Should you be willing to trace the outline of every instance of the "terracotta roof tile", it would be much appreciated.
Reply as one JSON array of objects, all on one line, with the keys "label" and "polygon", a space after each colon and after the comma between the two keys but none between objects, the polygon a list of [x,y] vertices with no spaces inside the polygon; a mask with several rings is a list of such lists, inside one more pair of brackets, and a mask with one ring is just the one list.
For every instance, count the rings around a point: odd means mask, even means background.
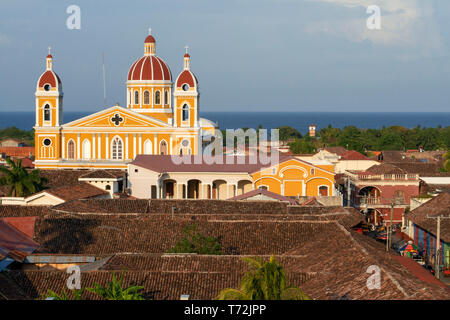
[{"label": "terracotta roof tile", "polygon": [[293,205],[297,205],[297,203],[294,199],[277,194],[264,189],[258,189],[252,190],[248,192],[242,194],[231,198],[227,200],[234,200],[232,201],[241,200],[245,200],[252,197],[259,195],[262,195],[275,200],[288,202]]},{"label": "terracotta roof tile", "polygon": [[[437,234],[437,219],[429,218],[427,217],[430,216],[435,217],[441,215],[446,217],[450,217],[450,193],[444,192],[410,212],[405,215],[406,219],[411,221],[422,228],[435,235]],[[446,242],[450,242],[450,219],[441,219],[441,239]]]},{"label": "terracotta roof tile", "polygon": [[45,192],[55,196],[65,201],[68,201],[76,199],[82,199],[91,198],[99,196],[108,194],[109,192],[94,186],[88,183],[81,182],[79,183],[55,188],[47,189],[41,192]]},{"label": "terracotta roof tile", "polygon": [[0,147],[0,153],[4,153],[9,157],[20,158],[24,158],[35,155],[35,147]]}]

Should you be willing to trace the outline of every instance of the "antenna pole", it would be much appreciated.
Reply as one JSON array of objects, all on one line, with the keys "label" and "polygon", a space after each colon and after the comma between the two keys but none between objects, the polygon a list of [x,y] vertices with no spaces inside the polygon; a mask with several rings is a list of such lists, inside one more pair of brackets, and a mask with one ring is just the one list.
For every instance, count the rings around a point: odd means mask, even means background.
[{"label": "antenna pole", "polygon": [[104,51],[102,54],[102,59],[103,73],[103,77],[104,93],[104,106],[106,109],[106,83],[105,68],[104,55]]}]

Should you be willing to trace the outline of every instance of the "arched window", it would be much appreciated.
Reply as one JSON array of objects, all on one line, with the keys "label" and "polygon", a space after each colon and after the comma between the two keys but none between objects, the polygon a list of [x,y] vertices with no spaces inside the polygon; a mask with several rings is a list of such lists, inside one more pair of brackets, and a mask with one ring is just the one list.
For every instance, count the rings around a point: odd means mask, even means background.
[{"label": "arched window", "polygon": [[190,145],[190,141],[186,139],[185,139],[181,141],[180,155],[190,155],[191,153]]},{"label": "arched window", "polygon": [[185,104],[182,108],[182,121],[188,121],[189,119],[189,106]]},{"label": "arched window", "polygon": [[160,91],[156,91],[155,94],[155,104],[160,105],[161,103],[161,95]]},{"label": "arched window", "polygon": [[320,186],[319,189],[319,196],[328,196],[328,187],[326,186]]},{"label": "arched window", "polygon": [[397,203],[398,204],[403,204],[405,202],[405,198],[404,191],[400,190],[396,190],[398,191],[395,191],[395,200]]},{"label": "arched window", "polygon": [[152,143],[148,138],[144,143],[144,154],[149,155],[153,153],[152,150]]},{"label": "arched window", "polygon": [[68,159],[74,159],[75,157],[75,144],[73,140],[70,140],[68,143]]},{"label": "arched window", "polygon": [[105,190],[109,190],[107,191],[111,190],[111,186],[110,185],[106,185],[105,188]]},{"label": "arched window", "polygon": [[91,144],[89,140],[85,139],[82,144],[82,153],[83,151],[82,157],[83,159],[88,160],[91,158]]},{"label": "arched window", "polygon": [[123,159],[123,145],[122,140],[118,137],[116,137],[112,142],[112,159],[116,160]]},{"label": "arched window", "polygon": [[168,91],[166,90],[164,94],[164,103],[166,106],[169,102],[168,97]]},{"label": "arched window", "polygon": [[149,91],[145,90],[147,91],[144,91],[144,95],[143,104],[145,105],[149,105],[150,103],[150,95]]},{"label": "arched window", "polygon": [[138,105],[139,103],[139,91],[135,91],[135,96],[134,101],[135,99],[134,104]]},{"label": "arched window", "polygon": [[47,103],[44,107],[44,121],[50,121],[51,119],[51,112],[50,107]]},{"label": "arched window", "polygon": [[162,140],[164,141],[161,141],[160,146],[160,154],[163,155],[167,155],[167,145],[166,141]]}]

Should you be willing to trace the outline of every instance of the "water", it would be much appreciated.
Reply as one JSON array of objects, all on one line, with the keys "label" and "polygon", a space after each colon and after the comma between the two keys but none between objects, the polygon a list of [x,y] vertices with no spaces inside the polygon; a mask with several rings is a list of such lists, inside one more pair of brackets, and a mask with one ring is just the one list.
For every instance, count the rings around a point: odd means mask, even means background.
[{"label": "water", "polygon": [[[309,112],[262,112],[258,113],[254,112],[202,112],[200,116],[215,121],[219,121],[219,125],[221,129],[234,128],[244,128],[242,127],[257,128],[259,124],[268,129],[275,128],[279,126],[289,126],[295,128],[301,132],[306,133],[310,124],[315,124],[318,130],[331,124],[334,127],[341,128],[346,126],[353,125],[359,128],[370,128],[379,129],[385,126],[399,125],[408,128],[412,128],[418,126],[425,127],[450,126],[450,113],[367,113]],[[35,120],[35,112],[0,112],[0,128],[15,126],[21,129],[29,130],[34,126]],[[74,112],[66,111],[64,114],[64,124],[94,112]]]}]

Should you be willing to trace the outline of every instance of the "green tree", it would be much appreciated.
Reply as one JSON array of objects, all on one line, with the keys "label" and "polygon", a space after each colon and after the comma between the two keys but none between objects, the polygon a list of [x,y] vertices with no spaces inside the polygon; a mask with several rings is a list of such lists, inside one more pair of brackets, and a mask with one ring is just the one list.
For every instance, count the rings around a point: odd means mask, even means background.
[{"label": "green tree", "polygon": [[194,223],[194,225],[188,226],[184,229],[184,236],[182,240],[176,243],[174,247],[168,250],[168,253],[192,253],[212,255],[222,255],[222,246],[220,243],[219,239],[212,237],[207,237],[201,234],[197,231],[197,227]]},{"label": "green tree", "polygon": [[294,153],[295,154],[309,154],[315,152],[316,149],[310,138],[306,137],[302,139],[297,139],[289,144],[290,151]]},{"label": "green tree", "polygon": [[9,166],[9,169],[5,167],[0,167],[0,172],[4,174],[0,179],[0,184],[10,186],[10,189],[8,195],[14,197],[23,197],[37,192],[43,189],[43,185],[48,181],[39,175],[39,170],[37,169],[29,172],[21,165],[22,161],[18,159],[17,163],[7,157],[6,161]]},{"label": "green tree", "polygon": [[264,262],[261,258],[243,258],[242,260],[248,263],[249,269],[242,278],[240,285],[240,289],[229,288],[222,290],[216,298],[218,300],[311,300],[300,288],[293,286],[287,286],[286,274],[284,269],[280,263],[275,260],[273,255],[268,262]]},{"label": "green tree", "polygon": [[61,295],[49,289],[46,295],[42,295],[42,299],[44,300],[48,298],[53,298],[53,300],[82,300],[82,294],[84,290],[83,289],[77,290],[71,290],[71,294],[70,295],[66,292],[64,291]]},{"label": "green tree", "polygon": [[293,139],[301,139],[302,137],[302,135],[298,130],[288,126],[282,126],[282,127],[275,128],[279,130],[279,140],[284,142]]},{"label": "green tree", "polygon": [[93,288],[86,288],[86,290],[96,294],[100,296],[106,300],[145,300],[140,291],[145,287],[139,286],[130,286],[126,288],[123,287],[123,282],[125,273],[124,269],[119,280],[113,271],[112,280],[104,287],[97,283],[95,283]]},{"label": "green tree", "polygon": [[450,151],[447,151],[443,156],[443,167],[444,171],[449,172],[450,172]]}]

